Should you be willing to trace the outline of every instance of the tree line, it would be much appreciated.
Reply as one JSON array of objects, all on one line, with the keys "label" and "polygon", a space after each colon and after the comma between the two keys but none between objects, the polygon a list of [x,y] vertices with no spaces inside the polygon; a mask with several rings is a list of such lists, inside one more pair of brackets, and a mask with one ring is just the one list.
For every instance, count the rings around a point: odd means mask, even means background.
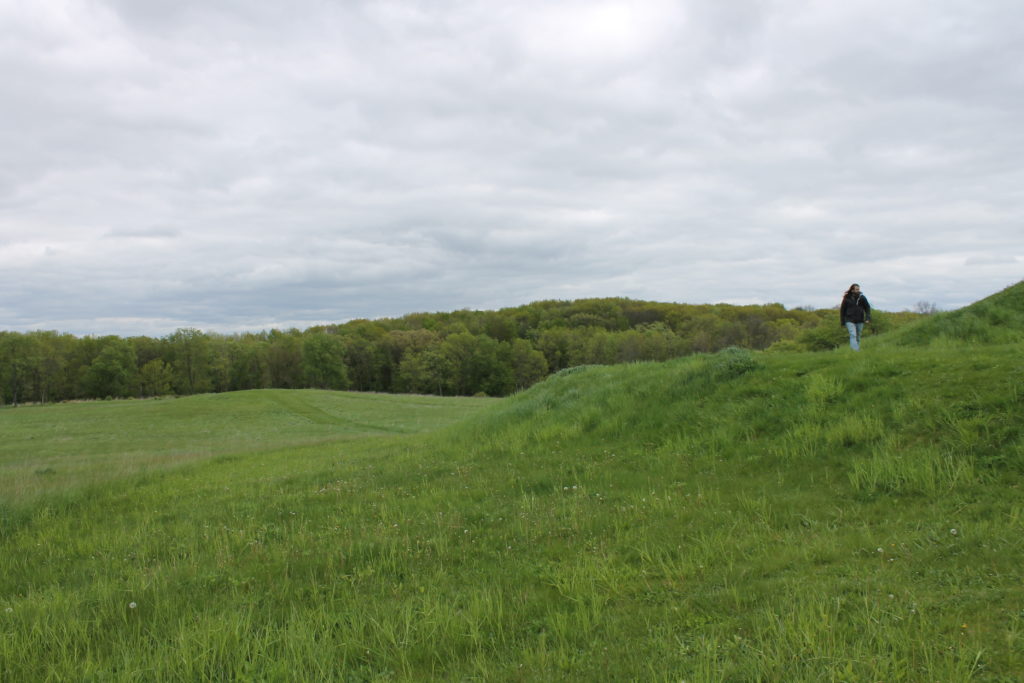
[{"label": "tree line", "polygon": [[[501,310],[411,314],[398,318],[362,319],[336,325],[224,335],[184,327],[164,337],[77,336],[53,331],[0,332],[0,404],[107,398],[146,397],[267,388],[311,388],[448,395],[508,395],[569,366],[659,360],[731,347],[816,350],[837,347],[844,339],[834,309],[787,309],[780,304],[747,306],[674,304],[615,298],[541,302]],[[918,314],[877,312],[873,321],[877,332],[907,322]]]}]

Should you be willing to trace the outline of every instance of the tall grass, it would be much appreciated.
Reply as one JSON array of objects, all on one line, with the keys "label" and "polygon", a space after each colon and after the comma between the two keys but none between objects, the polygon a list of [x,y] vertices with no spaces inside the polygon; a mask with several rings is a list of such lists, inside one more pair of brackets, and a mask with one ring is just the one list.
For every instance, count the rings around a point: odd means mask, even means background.
[{"label": "tall grass", "polygon": [[873,451],[870,456],[858,458],[853,464],[849,475],[850,481],[855,490],[872,493],[885,492],[904,494],[921,494],[933,496],[948,493],[960,486],[976,482],[978,477],[973,458],[965,455],[957,455],[955,451],[944,451],[933,445],[914,448],[901,448],[898,439],[892,439],[883,446]]}]

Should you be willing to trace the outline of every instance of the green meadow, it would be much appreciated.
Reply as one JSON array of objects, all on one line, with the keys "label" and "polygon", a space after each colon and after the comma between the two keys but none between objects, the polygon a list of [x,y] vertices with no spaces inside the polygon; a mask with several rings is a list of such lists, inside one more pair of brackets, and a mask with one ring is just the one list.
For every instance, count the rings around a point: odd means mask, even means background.
[{"label": "green meadow", "polygon": [[863,352],[752,352],[736,348],[659,363],[573,367],[507,399],[446,398],[316,391],[266,390],[159,400],[90,402],[0,409],[0,681],[415,681],[1021,681],[1024,670],[1024,282],[961,311],[937,315],[865,342]]}]

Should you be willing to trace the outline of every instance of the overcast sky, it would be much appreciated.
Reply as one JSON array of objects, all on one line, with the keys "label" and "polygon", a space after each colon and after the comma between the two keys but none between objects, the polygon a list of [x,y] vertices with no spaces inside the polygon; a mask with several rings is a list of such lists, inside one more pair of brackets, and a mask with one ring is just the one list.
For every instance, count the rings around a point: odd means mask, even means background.
[{"label": "overcast sky", "polygon": [[305,0],[0,0],[0,330],[54,329],[79,334],[164,335],[184,326],[227,333],[466,308],[492,309],[548,299],[618,296],[663,301],[834,306],[849,283],[859,282],[875,307],[899,311],[926,300],[946,309],[964,305],[1024,279],[1024,5],[1018,0],[688,0],[670,1]]}]

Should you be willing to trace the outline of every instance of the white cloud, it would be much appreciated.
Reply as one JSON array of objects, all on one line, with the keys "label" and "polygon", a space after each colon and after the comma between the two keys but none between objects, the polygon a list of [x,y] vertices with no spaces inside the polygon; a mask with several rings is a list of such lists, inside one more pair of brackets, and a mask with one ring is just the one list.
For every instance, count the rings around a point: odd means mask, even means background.
[{"label": "white cloud", "polygon": [[927,299],[945,307],[979,298],[1019,278],[1019,261],[994,262],[991,255],[1024,256],[1022,185],[1024,52],[1014,28],[1024,16],[1015,3],[905,0],[840,5],[823,2],[528,2],[508,4],[383,2],[317,3],[44,0],[35,4],[1,2],[0,95],[0,269],[0,329],[46,328],[123,333],[185,325],[221,330],[470,307],[490,308],[555,297],[610,295],[685,301],[780,301],[790,305],[828,305],[850,281],[860,281],[875,300],[899,309]]}]

